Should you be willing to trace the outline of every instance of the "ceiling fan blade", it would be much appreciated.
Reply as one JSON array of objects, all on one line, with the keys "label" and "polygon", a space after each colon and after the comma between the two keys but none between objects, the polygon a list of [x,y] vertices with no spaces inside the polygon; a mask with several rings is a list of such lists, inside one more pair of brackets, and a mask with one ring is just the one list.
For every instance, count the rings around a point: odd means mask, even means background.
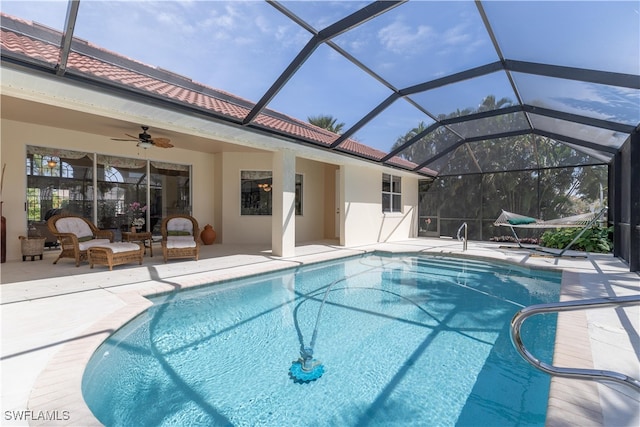
[{"label": "ceiling fan blade", "polygon": [[129,137],[130,138],[135,141],[139,141],[140,139],[138,137],[131,135],[125,133],[125,135]]},{"label": "ceiling fan blade", "polygon": [[111,138],[111,140],[118,141],[138,141],[138,139],[134,139],[126,138],[127,139],[121,138]]},{"label": "ceiling fan blade", "polygon": [[166,138],[153,138],[151,140],[154,145],[161,148],[168,148],[175,147],[170,143],[170,139]]}]

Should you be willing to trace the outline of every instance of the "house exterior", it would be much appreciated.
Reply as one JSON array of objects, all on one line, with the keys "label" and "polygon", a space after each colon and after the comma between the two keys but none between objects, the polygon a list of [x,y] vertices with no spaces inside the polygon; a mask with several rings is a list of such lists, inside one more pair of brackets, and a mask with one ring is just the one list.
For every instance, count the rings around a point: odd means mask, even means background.
[{"label": "house exterior", "polygon": [[[418,182],[432,171],[413,172],[403,159],[392,159],[399,167],[388,167],[366,159],[380,159],[386,154],[352,140],[345,141],[340,152],[325,150],[339,136],[298,120],[266,109],[250,126],[237,125],[251,104],[230,94],[197,84],[184,77],[137,62],[88,44],[72,51],[65,73],[55,72],[60,48],[52,41],[61,36],[50,30],[3,14],[1,87],[2,91],[1,136],[1,164],[5,165],[2,194],[2,214],[6,219],[6,260],[21,259],[20,236],[29,232],[31,217],[30,193],[34,155],[41,161],[52,157],[61,164],[59,172],[41,172],[38,176],[63,176],[64,155],[80,155],[85,162],[83,199],[89,200],[86,216],[100,226],[99,203],[104,197],[100,184],[108,170],[117,174],[118,164],[137,164],[142,177],[156,170],[164,170],[156,189],[164,201],[155,214],[159,216],[171,213],[172,206],[167,195],[175,170],[181,170],[186,191],[182,211],[192,214],[202,226],[210,223],[217,232],[216,243],[270,245],[275,256],[292,256],[297,244],[328,239],[349,246],[406,239],[417,236]],[[170,138],[173,148],[143,147],[135,141],[113,141],[139,133],[141,125],[148,126],[151,136]],[[269,181],[269,208],[256,214],[245,209],[250,197],[262,198],[252,177],[261,177]],[[154,190],[141,186],[140,201],[151,203]],[[31,68],[11,59],[25,59],[43,64]],[[243,182],[253,185],[253,197],[242,188]]]}]

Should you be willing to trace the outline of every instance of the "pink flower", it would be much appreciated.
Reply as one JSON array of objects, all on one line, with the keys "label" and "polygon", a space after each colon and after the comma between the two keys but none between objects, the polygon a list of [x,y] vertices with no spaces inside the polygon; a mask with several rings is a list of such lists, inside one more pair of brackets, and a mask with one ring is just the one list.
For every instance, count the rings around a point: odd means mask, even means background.
[{"label": "pink flower", "polygon": [[136,201],[129,204],[129,209],[128,207],[129,212],[133,213],[133,214],[146,212],[147,206],[140,203]]}]

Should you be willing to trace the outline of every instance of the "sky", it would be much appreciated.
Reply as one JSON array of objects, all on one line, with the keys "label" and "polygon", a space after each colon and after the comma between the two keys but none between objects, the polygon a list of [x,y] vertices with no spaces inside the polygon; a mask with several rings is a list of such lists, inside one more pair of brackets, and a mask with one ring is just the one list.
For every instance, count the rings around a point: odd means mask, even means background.
[{"label": "sky", "polygon": [[[256,103],[310,39],[312,35],[267,3],[258,1],[109,1],[81,0],[74,36],[139,61],[169,70]],[[499,60],[474,1],[411,1],[336,37],[332,41],[396,88],[400,89]],[[640,74],[640,20],[637,1],[543,2],[488,1],[483,4],[505,58],[634,74]],[[320,45],[267,106],[304,121],[310,116],[329,115],[344,123],[346,131],[393,92],[328,45]],[[520,90],[536,105],[551,105],[598,118],[609,118],[624,115],[625,122],[640,122],[640,96],[639,90],[615,89],[618,108],[607,102],[614,96],[611,89],[583,83],[567,85],[557,82],[543,90],[540,79],[522,77]],[[487,95],[517,100],[505,73],[499,72],[472,81],[462,82],[415,95],[413,99],[434,115],[477,107]],[[397,139],[422,122],[431,124],[431,118],[404,100],[399,100],[353,136],[362,143],[387,151]],[[283,1],[283,5],[318,31],[365,6],[368,2],[344,1]],[[62,0],[38,1],[2,0],[3,12],[59,29],[63,28],[67,2]]]}]

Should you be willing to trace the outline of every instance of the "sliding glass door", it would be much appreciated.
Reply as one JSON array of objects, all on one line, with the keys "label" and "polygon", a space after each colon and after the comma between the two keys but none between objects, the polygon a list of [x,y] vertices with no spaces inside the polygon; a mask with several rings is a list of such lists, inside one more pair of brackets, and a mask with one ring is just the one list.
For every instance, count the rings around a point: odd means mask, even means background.
[{"label": "sliding glass door", "polygon": [[191,213],[190,166],[76,151],[55,149],[44,147],[28,146],[26,160],[27,188],[27,217],[30,232],[46,226],[46,220],[54,214],[65,213],[82,216],[93,222],[100,228],[113,230],[118,240],[121,232],[130,229],[134,218],[138,224],[143,221],[142,229],[160,234],[161,218],[172,213]]},{"label": "sliding glass door", "polygon": [[188,166],[161,162],[151,161],[149,166],[150,168],[150,202],[149,206],[150,228],[154,233],[160,233],[161,219],[168,215],[180,213],[187,214],[191,214],[190,169]]}]

